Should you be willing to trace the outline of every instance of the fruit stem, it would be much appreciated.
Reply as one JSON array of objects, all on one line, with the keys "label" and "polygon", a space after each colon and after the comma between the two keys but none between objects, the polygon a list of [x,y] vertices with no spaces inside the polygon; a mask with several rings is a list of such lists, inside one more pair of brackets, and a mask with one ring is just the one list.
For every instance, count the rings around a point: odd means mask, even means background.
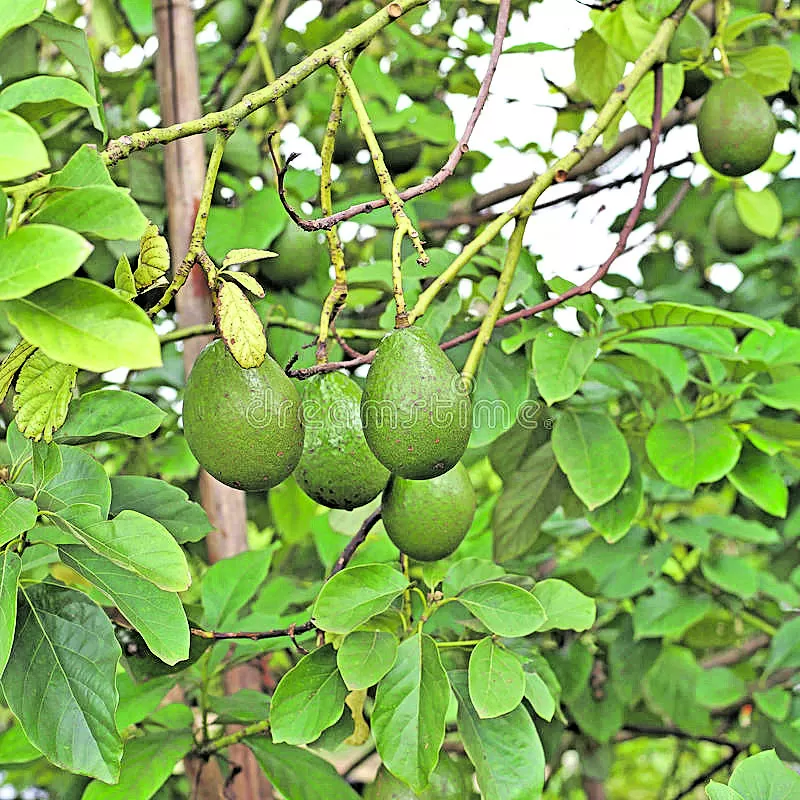
[{"label": "fruit stem", "polygon": [[726,77],[731,75],[731,69],[726,49],[724,43],[725,30],[731,10],[731,4],[730,0],[716,0],[716,35],[717,45],[720,52],[720,59],[723,71]]},{"label": "fruit stem", "polygon": [[402,283],[402,267],[401,250],[404,233],[399,226],[394,231],[392,243],[392,282],[394,299],[396,304],[395,328],[399,328],[409,327],[409,322],[403,290]]},{"label": "fruit stem", "polygon": [[488,310],[481,324],[479,332],[474,341],[462,372],[465,385],[470,386],[473,382],[483,354],[490,340],[497,321],[503,310],[508,292],[511,284],[520,258],[525,230],[531,211],[525,211],[518,217],[509,241],[504,264],[496,289]]},{"label": "fruit stem", "polygon": [[[254,43],[266,80],[270,84],[277,80],[267,44],[268,17],[272,9],[273,0],[262,0],[256,12],[252,26],[247,36],[248,41]],[[280,129],[289,121],[290,116],[283,96],[279,96],[275,103],[277,116]]]}]

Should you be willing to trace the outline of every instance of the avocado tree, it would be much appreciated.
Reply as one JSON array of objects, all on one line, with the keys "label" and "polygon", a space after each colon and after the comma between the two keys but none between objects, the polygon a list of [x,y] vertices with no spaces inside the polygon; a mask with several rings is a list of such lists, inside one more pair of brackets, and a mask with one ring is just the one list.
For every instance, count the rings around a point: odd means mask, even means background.
[{"label": "avocado tree", "polygon": [[[0,7],[0,331],[4,434],[0,499],[0,764],[12,786],[66,799],[234,797],[533,800],[537,798],[758,800],[800,796],[800,699],[794,691],[800,668],[800,307],[797,303],[800,199],[794,154],[800,86],[800,14],[790,4],[765,0],[463,3],[231,0],[190,4],[176,0],[19,0]],[[485,112],[505,105],[491,83],[507,63],[522,87],[544,71],[551,99],[541,107],[505,104],[521,120],[510,137]],[[548,12],[576,32],[569,41],[536,33]],[[573,252],[600,227],[604,249],[578,264]],[[195,118],[172,118],[187,98],[201,110]],[[566,62],[572,80],[555,80],[547,71]],[[225,537],[249,546],[223,558]],[[472,109],[456,124],[452,110],[465,98]],[[202,160],[196,198],[188,176]],[[248,684],[230,680],[247,664]]]}]

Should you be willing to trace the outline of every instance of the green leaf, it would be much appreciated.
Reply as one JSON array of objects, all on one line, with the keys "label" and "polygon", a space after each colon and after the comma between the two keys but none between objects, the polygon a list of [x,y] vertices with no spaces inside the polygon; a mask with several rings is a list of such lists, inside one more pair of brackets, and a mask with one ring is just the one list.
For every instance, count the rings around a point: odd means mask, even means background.
[{"label": "green leaf", "polygon": [[665,376],[673,393],[677,394],[681,392],[689,380],[689,369],[685,358],[679,349],[670,345],[651,343],[620,342],[616,344],[616,349],[635,356],[645,361]]},{"label": "green leaf", "polygon": [[702,671],[692,652],[686,648],[674,646],[665,646],[656,662],[648,673],[645,683],[645,695],[651,708],[665,717],[670,724],[690,732],[703,732],[710,728],[710,719],[708,711],[697,704],[695,698],[697,682]]},{"label": "green leaf", "polygon": [[602,691],[595,693],[589,683],[585,682],[575,698],[569,700],[567,704],[570,712],[580,730],[598,742],[603,743],[608,743],[624,724],[625,710],[625,705],[615,691],[615,683],[605,684]]},{"label": "green leaf", "polygon": [[24,298],[6,302],[5,309],[11,322],[19,329],[23,337],[55,360],[94,372],[104,372],[115,368],[144,369],[161,365],[160,344],[151,322],[143,310],[121,298],[111,289],[84,278],[68,278],[36,291]]},{"label": "green leaf", "polygon": [[611,47],[606,42],[596,31],[590,29],[582,34],[575,44],[574,51],[574,66],[578,87],[583,94],[590,99],[595,108],[600,108],[608,99],[623,76],[626,60]]},{"label": "green leaf", "polygon": [[723,36],[723,40],[726,45],[733,41],[751,28],[756,27],[761,27],[773,23],[773,18],[771,14],[765,13],[758,13],[738,18],[726,25]]},{"label": "green leaf", "polygon": [[116,476],[111,479],[112,496],[111,501],[111,514],[116,515],[122,510],[127,509],[140,512],[160,522],[175,538],[179,543],[198,541],[211,531],[212,527],[204,510],[199,504],[189,500],[186,492],[159,479],[140,476]]},{"label": "green leaf", "polygon": [[475,767],[479,787],[484,800],[527,800],[540,797],[544,781],[545,757],[538,733],[528,712],[522,707],[518,707],[506,715],[491,719],[480,719],[469,697],[467,672],[454,670],[450,675],[452,685],[458,700],[458,728],[468,756]]},{"label": "green leaf", "polygon": [[32,457],[32,469],[34,485],[39,489],[46,485],[55,478],[62,469],[63,461],[60,450],[54,443],[36,442],[31,445]]},{"label": "green leaf", "polygon": [[549,442],[526,456],[504,481],[503,491],[494,508],[492,521],[494,554],[495,560],[502,562],[526,553],[535,543],[542,525],[559,505],[568,487],[565,476],[558,467],[552,447]]},{"label": "green leaf", "polygon": [[782,624],[771,641],[767,662],[764,673],[765,677],[779,669],[800,667],[800,617],[797,617]]},{"label": "green leaf", "polygon": [[378,753],[389,771],[419,792],[426,787],[439,758],[439,752],[444,739],[446,717],[450,694],[449,680],[441,662],[436,644],[429,635],[417,633],[400,644],[394,666],[378,684],[372,716],[372,729]]},{"label": "green leaf", "polygon": [[533,672],[525,670],[525,689],[524,696],[530,703],[536,713],[548,722],[552,721],[556,708],[556,703],[552,693],[547,684],[537,672]]},{"label": "green leaf", "polygon": [[630,471],[630,455],[627,443],[610,417],[602,413],[565,410],[558,418],[552,434],[552,447],[559,465],[566,475],[574,492],[590,510],[611,500],[621,489]]},{"label": "green leaf", "polygon": [[393,666],[397,658],[398,640],[393,634],[385,631],[355,631],[347,635],[337,651],[337,662],[339,670],[349,690],[367,689],[380,681]]},{"label": "green leaf", "polygon": [[521,703],[525,689],[525,677],[520,660],[512,653],[496,644],[491,637],[486,637],[473,648],[469,661],[468,678],[470,700],[481,719],[497,717],[510,712]]},{"label": "green leaf", "polygon": [[384,564],[367,564],[346,568],[337,573],[324,584],[316,600],[312,614],[315,625],[323,630],[335,633],[349,633],[371,617],[387,609],[396,597],[400,595],[409,583],[403,575],[391,566]]},{"label": "green leaf", "polygon": [[745,444],[735,469],[727,475],[728,479],[741,494],[748,498],[760,508],[773,516],[786,518],[788,506],[788,489],[774,459],[749,444]]},{"label": "green leaf", "polygon": [[17,613],[17,596],[18,580],[21,569],[21,558],[14,552],[7,548],[0,556],[0,676],[4,671],[9,658],[15,633]]},{"label": "green leaf", "polygon": [[0,735],[0,764],[6,765],[19,764],[25,764],[41,758],[43,754],[29,742],[19,724],[13,724]]},{"label": "green leaf", "polygon": [[502,578],[505,574],[505,570],[490,560],[470,557],[461,559],[450,565],[442,584],[442,591],[445,597],[452,597],[467,588],[483,582]]},{"label": "green leaf", "polygon": [[137,296],[137,290],[130,263],[128,257],[124,253],[119,257],[114,274],[114,288],[120,295],[123,299],[130,300]]},{"label": "green leaf", "polygon": [[123,744],[116,729],[114,714],[118,698],[114,676],[121,651],[111,624],[103,611],[80,592],[49,584],[38,584],[21,589],[16,632],[11,655],[0,683],[9,706],[17,718],[27,737],[53,764],[71,772],[88,775],[107,782],[117,781]]},{"label": "green leaf", "polygon": [[729,781],[729,786],[740,794],[746,800],[787,800],[797,796],[800,791],[800,776],[780,761],[774,750],[766,750],[741,762],[734,770]]},{"label": "green leaf", "polygon": [[151,652],[169,665],[189,658],[189,630],[185,612],[177,594],[165,591],[85,547],[78,545],[59,546],[59,554],[63,563],[84,577],[112,601],[124,616],[142,636]]},{"label": "green leaf", "polygon": [[46,0],[20,0],[20,2],[5,4],[0,9],[0,40],[10,32],[34,20],[44,11]]},{"label": "green leaf", "polygon": [[753,697],[756,707],[767,716],[776,721],[782,721],[786,719],[789,713],[792,702],[792,693],[779,686],[774,686],[767,690],[754,692]]},{"label": "green leaf", "polygon": [[0,239],[0,301],[23,297],[35,290],[67,277],[76,271],[86,260],[93,249],[90,243],[73,231],[52,225],[23,225],[4,239]]},{"label": "green leaf", "polygon": [[304,656],[279,682],[272,697],[270,712],[270,724],[273,743],[285,742],[289,744],[304,744],[316,740],[323,731],[337,721],[343,712],[347,688],[339,673],[336,662],[336,653],[331,645],[326,645]]},{"label": "green leaf", "polygon": [[218,329],[228,349],[242,368],[258,367],[264,360],[267,346],[265,332],[259,316],[239,286],[229,281],[223,281],[218,285],[215,315]]},{"label": "green leaf", "polygon": [[615,9],[589,12],[593,27],[606,42],[624,57],[626,61],[634,61],[638,59],[642,51],[650,45],[658,26],[655,20],[645,20],[638,12],[634,3],[623,3]]},{"label": "green leaf", "polygon": [[253,596],[265,581],[270,568],[275,545],[264,550],[254,550],[243,552],[217,562],[210,567],[204,576],[201,588],[205,622],[208,628],[213,629],[224,628],[233,623],[238,613]]},{"label": "green leaf", "polygon": [[760,361],[773,366],[800,363],[800,330],[776,323],[774,334],[769,335],[759,331],[752,331],[746,335],[739,347],[740,354],[745,358]]},{"label": "green leaf", "polygon": [[5,544],[26,531],[34,527],[38,514],[38,506],[31,500],[24,497],[17,497],[13,491],[6,485],[0,485],[0,545]]},{"label": "green leaf", "polygon": [[308,750],[283,744],[274,744],[264,737],[244,739],[245,744],[253,751],[259,764],[270,781],[287,800],[318,800],[323,797],[327,800],[358,800],[359,796],[342,777],[340,777],[332,765]]},{"label": "green leaf", "polygon": [[641,471],[632,456],[630,472],[619,492],[608,502],[586,513],[586,519],[595,530],[601,533],[606,540],[611,543],[618,541],[630,530],[639,512],[644,494],[644,489]]},{"label": "green leaf", "polygon": [[11,352],[7,354],[0,365],[0,402],[5,399],[11,384],[15,376],[22,366],[27,360],[37,349],[28,343],[23,339],[15,346]]},{"label": "green leaf", "polygon": [[792,68],[791,57],[787,49],[777,44],[756,47],[745,51],[731,54],[730,62],[732,66],[743,67],[745,71],[742,77],[763,95],[767,96],[788,90],[792,74]]},{"label": "green leaf", "polygon": [[127,191],[122,189],[95,185],[59,192],[45,202],[33,218],[39,223],[52,223],[97,237],[108,239],[139,240],[147,226],[147,220]]},{"label": "green leaf", "polygon": [[81,444],[93,441],[112,439],[129,436],[134,437],[144,437],[155,431],[167,415],[149,400],[135,393],[122,390],[110,390],[106,389],[86,393],[72,403],[66,421],[55,437],[58,442],[69,444]]},{"label": "green leaf", "polygon": [[594,623],[596,618],[596,604],[594,600],[581,592],[566,581],[555,579],[547,579],[537,583],[533,590],[533,596],[538,599],[545,611],[547,618],[545,624],[538,629],[541,632],[556,629],[581,631],[589,629]]},{"label": "green leaf", "polygon": [[89,108],[96,106],[96,101],[81,84],[68,78],[48,75],[40,75],[18,81],[0,91],[0,110],[11,110],[16,108],[18,114],[30,120],[37,119],[48,114],[74,106]]},{"label": "green leaf", "polygon": [[92,550],[124,568],[168,591],[182,591],[188,588],[191,580],[189,570],[184,553],[170,533],[157,521],[135,511],[123,510],[113,520],[105,520],[81,527],[68,522],[65,528]]},{"label": "green leaf", "polygon": [[714,604],[712,599],[704,595],[694,595],[659,580],[655,585],[653,594],[638,598],[633,611],[633,623],[636,639],[649,638],[664,638],[679,639],[685,631],[713,610]]},{"label": "green leaf", "polygon": [[777,530],[771,528],[756,520],[746,520],[734,515],[729,516],[705,515],[695,520],[715,532],[736,540],[766,544],[773,544],[780,541],[781,537]]},{"label": "green leaf", "polygon": [[82,800],[149,800],[168,779],[176,766],[192,748],[194,741],[191,730],[159,729],[153,730],[149,729],[144,735],[130,739],[126,743],[120,767],[119,782],[112,786],[96,781],[89,784],[82,796]]},{"label": "green leaf", "polygon": [[657,423],[649,432],[646,441],[646,448],[649,459],[662,478],[679,487],[694,490],[699,483],[711,483],[724,477],[736,466],[741,450],[741,443],[735,432],[722,420],[715,417],[689,421],[667,420]]},{"label": "green leaf", "polygon": [[540,602],[529,592],[515,585],[497,581],[491,581],[467,589],[457,597],[458,602],[477,618],[492,632],[505,637],[516,637],[525,636],[539,629],[546,621],[546,615]]},{"label": "green leaf", "polygon": [[48,189],[63,188],[77,188],[87,186],[102,186],[116,188],[113,180],[97,148],[92,145],[84,144],[72,155],[62,169],[53,175],[48,185]]},{"label": "green leaf", "polygon": [[744,699],[747,695],[747,683],[731,669],[724,667],[716,667],[709,669],[705,669],[697,674],[696,697],[697,702],[704,707],[712,709],[716,706],[732,705]]},{"label": "green leaf", "polygon": [[534,374],[539,392],[548,405],[567,399],[574,394],[579,387],[587,370],[594,360],[598,350],[597,340],[592,337],[577,337],[558,328],[552,327],[536,335],[532,353]]},{"label": "green leaf", "polygon": [[[626,103],[627,108],[639,124],[649,128],[652,124],[654,105],[654,79],[653,72],[649,71],[634,89]],[[662,118],[676,105],[682,94],[684,85],[684,71],[682,65],[665,63],[663,67],[663,85]]]},{"label": "green leaf", "polygon": [[709,800],[744,800],[740,794],[726,785],[718,783],[712,780],[706,787],[705,791],[708,796]]},{"label": "green leaf", "polygon": [[763,331],[769,334],[773,333],[772,325],[763,320],[751,315],[720,310],[716,308],[696,306],[682,303],[666,302],[657,302],[653,304],[637,304],[636,309],[615,314],[618,324],[629,331],[653,328],[681,326],[717,326],[733,328],[750,328]]},{"label": "green leaf", "polygon": [[649,21],[660,21],[673,12],[680,3],[680,0],[635,0],[635,7],[640,16]]},{"label": "green leaf", "polygon": [[745,599],[753,598],[759,589],[759,582],[758,573],[748,561],[741,557],[721,553],[710,557],[706,556],[701,562],[702,573],[707,580],[729,593]]},{"label": "green leaf", "polygon": [[41,351],[36,351],[27,360],[20,370],[16,383],[16,394],[13,401],[16,425],[25,437],[38,441],[43,438],[46,443],[52,441],[54,431],[58,429],[65,420],[76,379],[77,367],[55,361]]},{"label": "green leaf", "polygon": [[783,211],[777,195],[768,187],[759,191],[754,191],[746,187],[738,187],[734,193],[734,201],[736,210],[744,225],[759,236],[770,238],[777,236],[783,223]]},{"label": "green leaf", "polygon": [[17,115],[7,111],[0,111],[0,181],[11,181],[20,179],[37,171],[46,169],[51,165],[44,145],[35,130],[23,119]]},{"label": "green leaf", "polygon": [[792,410],[800,413],[800,376],[795,376],[767,385],[754,387],[754,394],[767,406],[781,410]]}]

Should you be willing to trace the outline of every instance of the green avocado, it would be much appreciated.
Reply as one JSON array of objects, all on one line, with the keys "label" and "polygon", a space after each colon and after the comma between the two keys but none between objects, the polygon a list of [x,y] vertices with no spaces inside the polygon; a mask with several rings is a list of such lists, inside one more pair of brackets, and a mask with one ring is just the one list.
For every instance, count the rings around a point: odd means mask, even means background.
[{"label": "green avocado", "polygon": [[669,62],[678,63],[684,60],[695,61],[706,53],[710,44],[710,32],[706,25],[693,13],[689,12],[680,23],[669,45],[667,57]]},{"label": "green avocado", "polygon": [[758,241],[759,237],[744,225],[736,209],[733,193],[726,193],[720,199],[714,208],[709,221],[711,233],[720,249],[729,254],[738,255],[748,252]]},{"label": "green avocado", "polygon": [[443,751],[431,776],[429,785],[418,795],[409,786],[391,774],[382,764],[374,781],[366,787],[363,796],[364,800],[468,800],[474,795],[467,780],[467,774]]},{"label": "green avocado", "polygon": [[228,486],[249,491],[265,490],[277,485],[292,473],[302,454],[304,435],[300,398],[296,388],[277,363],[268,355],[259,367],[244,369],[231,356],[222,340],[215,340],[202,351],[195,362],[186,384],[183,405],[183,424],[186,441],[201,466],[215,478]]},{"label": "green avocado", "polygon": [[260,273],[270,285],[281,288],[298,286],[311,277],[323,259],[327,259],[327,254],[323,245],[319,242],[316,232],[306,231],[289,221],[285,230],[270,247],[278,256],[260,261]]},{"label": "green avocado", "polygon": [[241,0],[221,0],[213,7],[219,32],[222,39],[231,46],[236,46],[249,31],[252,20],[250,11]]},{"label": "green avocado", "polygon": [[422,151],[422,143],[418,139],[404,138],[391,140],[382,145],[384,159],[387,166],[392,174],[401,174],[406,172],[416,165]]},{"label": "green avocado", "polygon": [[411,479],[427,479],[445,473],[459,461],[468,444],[472,424],[471,401],[458,372],[428,333],[419,327],[407,327],[392,331],[381,341],[367,377],[361,405],[361,416],[367,442],[378,460],[394,474]]},{"label": "green avocado", "polygon": [[390,473],[375,457],[366,442],[361,424],[360,413],[361,389],[351,378],[339,371],[315,376],[305,382],[303,408],[306,433],[303,453],[295,472],[295,478],[304,492],[317,502],[327,507],[351,510],[370,502],[384,489]]},{"label": "green avocado", "polygon": [[382,502],[382,519],[389,538],[403,553],[419,561],[433,561],[446,557],[455,551],[470,528],[475,510],[475,494],[466,468],[460,463],[446,474],[427,480],[409,480],[393,476],[384,491]]},{"label": "green avocado", "polygon": [[697,129],[701,152],[708,163],[717,171],[730,177],[740,177],[761,167],[771,154],[777,130],[777,124],[769,106],[759,92],[743,79],[729,77],[715,83],[708,92],[697,119]]}]

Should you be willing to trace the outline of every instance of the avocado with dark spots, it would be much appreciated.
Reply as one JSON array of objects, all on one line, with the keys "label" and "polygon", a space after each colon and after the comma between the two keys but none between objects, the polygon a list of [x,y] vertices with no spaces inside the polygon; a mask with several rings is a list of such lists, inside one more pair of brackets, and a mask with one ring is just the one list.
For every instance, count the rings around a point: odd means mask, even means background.
[{"label": "avocado with dark spots", "polygon": [[418,795],[409,786],[391,774],[382,764],[374,781],[365,788],[363,796],[364,800],[468,800],[473,797],[469,775],[472,771],[462,770],[449,755],[442,751],[431,776],[429,785]]},{"label": "avocado with dark spots", "polygon": [[697,129],[701,152],[708,163],[721,174],[732,177],[740,177],[757,169],[765,163],[771,154],[777,130],[777,123],[768,104],[757,90],[744,79],[728,77],[712,85],[705,98],[697,120]]},{"label": "avocado with dark spots", "polygon": [[197,358],[187,381],[183,400],[183,425],[187,444],[202,467],[215,478],[228,486],[249,491],[266,490],[280,483],[293,472],[302,454],[304,435],[300,398],[296,388],[277,363],[268,355],[259,367],[244,369],[232,357],[222,340],[216,340],[207,346]]},{"label": "avocado with dark spots", "polygon": [[391,477],[383,494],[382,505],[382,519],[389,538],[403,553],[419,561],[432,561],[447,557],[456,550],[470,528],[475,511],[475,494],[466,468],[460,463],[446,474],[427,480],[409,480],[395,476]]},{"label": "avocado with dark spots", "polygon": [[312,276],[326,255],[324,246],[319,242],[316,232],[306,231],[290,222],[284,231],[270,247],[279,256],[260,260],[260,272],[268,284],[277,287],[294,287],[303,283]]},{"label": "avocado with dark spots", "polygon": [[367,443],[379,461],[394,474],[405,478],[421,480],[444,474],[458,462],[467,447],[472,425],[471,401],[460,376],[451,362],[428,333],[417,326],[394,330],[381,341],[367,377],[361,405],[361,416]]},{"label": "avocado with dark spots", "polygon": [[733,193],[727,193],[720,198],[712,212],[709,223],[711,232],[720,249],[729,254],[738,255],[748,252],[756,243],[760,237],[744,225],[736,209]]},{"label": "avocado with dark spots", "polygon": [[303,453],[295,472],[295,477],[302,490],[315,501],[328,507],[351,510],[370,502],[384,489],[390,473],[375,457],[368,446],[363,432],[360,415],[361,389],[351,378],[339,371],[313,376],[304,383],[303,405],[306,434]]}]

